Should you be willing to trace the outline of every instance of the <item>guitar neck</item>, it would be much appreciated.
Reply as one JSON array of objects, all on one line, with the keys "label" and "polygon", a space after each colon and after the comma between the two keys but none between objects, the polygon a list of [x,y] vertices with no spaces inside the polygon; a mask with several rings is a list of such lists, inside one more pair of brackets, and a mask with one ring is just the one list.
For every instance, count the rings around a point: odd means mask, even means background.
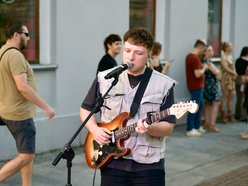
[{"label": "guitar neck", "polygon": [[155,113],[151,113],[150,116],[150,122],[147,124],[150,124],[160,121],[160,120],[165,118],[169,116],[170,115],[171,115],[169,111],[169,109],[166,109],[163,111]]},{"label": "guitar neck", "polygon": [[[119,129],[115,131],[114,130],[115,138],[116,140],[124,138],[126,138],[131,135],[131,134],[136,132],[135,128],[137,127],[137,123],[133,123],[135,124],[132,124],[123,128]],[[151,122],[147,122],[150,126],[153,122],[154,123],[161,120],[162,119],[168,117],[170,115],[169,110],[170,109],[166,109],[166,110],[156,113],[152,113],[148,114],[149,116],[147,117],[150,117],[145,119],[146,121],[150,121]]]}]

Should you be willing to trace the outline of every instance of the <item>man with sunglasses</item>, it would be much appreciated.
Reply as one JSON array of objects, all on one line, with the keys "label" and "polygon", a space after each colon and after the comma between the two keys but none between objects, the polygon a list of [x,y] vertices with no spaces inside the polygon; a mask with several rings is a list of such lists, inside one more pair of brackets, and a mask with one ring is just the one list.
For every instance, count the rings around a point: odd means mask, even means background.
[{"label": "man with sunglasses", "polygon": [[35,152],[35,137],[36,131],[33,119],[36,112],[36,106],[40,107],[45,113],[50,120],[55,114],[54,109],[47,104],[36,92],[36,88],[34,74],[32,69],[28,62],[20,51],[26,48],[30,39],[28,29],[25,24],[19,21],[12,21],[7,25],[6,32],[7,42],[0,48],[0,122],[5,125],[6,125],[10,132],[14,137],[19,154],[13,159],[6,163],[0,170],[0,184],[9,177],[20,171],[22,179],[22,186],[32,186],[32,169]]}]

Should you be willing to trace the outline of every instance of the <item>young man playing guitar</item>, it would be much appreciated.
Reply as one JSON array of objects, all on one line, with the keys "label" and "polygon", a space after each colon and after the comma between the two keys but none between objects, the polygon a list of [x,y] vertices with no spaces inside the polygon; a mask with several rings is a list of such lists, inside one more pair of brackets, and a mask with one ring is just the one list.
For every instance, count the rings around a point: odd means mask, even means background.
[{"label": "young man playing guitar", "polygon": [[[130,150],[123,156],[114,158],[105,165],[101,167],[101,186],[113,185],[116,186],[135,186],[139,185],[146,186],[150,186],[154,185],[161,186],[165,186],[165,170],[164,166],[165,148],[165,137],[171,135],[176,119],[174,116],[169,116],[155,122],[150,122],[148,119],[144,120],[149,112],[159,112],[171,107],[174,103],[174,98],[173,87],[176,82],[167,76],[153,70],[137,111],[133,117],[128,117],[126,125],[129,126],[136,122],[134,134],[128,136],[123,142],[124,147]],[[95,143],[101,147],[107,144],[113,143],[113,130],[104,126],[104,123],[110,123],[120,114],[124,112],[129,112],[138,88],[143,77],[148,78],[144,74],[147,68],[146,66],[148,59],[151,55],[151,51],[153,44],[153,38],[150,32],[144,28],[137,27],[131,29],[125,33],[124,38],[123,54],[122,59],[124,63],[131,63],[132,67],[120,74],[118,83],[111,89],[103,103],[101,110],[101,118],[102,126],[98,125],[94,114],[85,125],[93,137]],[[81,120],[84,121],[93,109],[95,107],[98,90],[103,96],[111,85],[113,78],[107,80],[103,77],[114,69],[109,69],[98,74],[81,106],[80,113]],[[97,155],[101,156],[105,152],[99,151]],[[92,164],[98,161],[92,158]],[[123,131],[124,134],[129,131]],[[115,133],[114,137],[118,137]]]}]

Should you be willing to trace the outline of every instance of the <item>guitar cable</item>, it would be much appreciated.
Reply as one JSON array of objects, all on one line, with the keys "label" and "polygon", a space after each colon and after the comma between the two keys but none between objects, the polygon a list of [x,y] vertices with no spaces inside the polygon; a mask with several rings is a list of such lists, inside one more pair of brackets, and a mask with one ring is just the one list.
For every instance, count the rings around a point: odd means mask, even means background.
[{"label": "guitar cable", "polygon": [[93,186],[95,186],[95,181],[97,168],[96,167],[94,172],[93,179]]}]

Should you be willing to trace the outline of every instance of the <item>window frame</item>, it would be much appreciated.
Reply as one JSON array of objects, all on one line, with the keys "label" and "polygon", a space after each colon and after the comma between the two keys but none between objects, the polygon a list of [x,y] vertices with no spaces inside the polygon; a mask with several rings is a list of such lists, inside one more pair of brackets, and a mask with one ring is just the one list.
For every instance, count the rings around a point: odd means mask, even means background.
[{"label": "window frame", "polygon": [[215,43],[216,41],[212,38],[214,34],[214,33],[209,31],[213,29],[211,29],[210,18],[210,13],[211,13],[210,6],[209,4],[211,0],[208,0],[208,43],[213,46],[214,52],[214,57],[220,57],[221,55],[221,48],[222,32],[222,9],[223,1],[221,0],[213,0],[211,1],[215,2],[219,1],[219,6],[218,11],[213,11],[213,13],[211,14],[217,13],[218,13],[218,30],[217,34],[218,40],[218,47],[216,47]]},{"label": "window frame", "polygon": [[[35,11],[34,15],[34,19],[35,23],[34,22],[35,28],[33,32],[35,32],[35,36],[36,37],[32,38],[32,32],[30,33],[31,35],[31,39],[33,39],[35,44],[34,45],[33,51],[29,51],[34,53],[31,54],[35,56],[35,58],[33,59],[29,59],[28,56],[26,57],[29,63],[32,64],[40,64],[40,32],[39,34],[40,27],[39,23],[40,15],[39,17],[40,12],[39,11],[40,5],[40,1],[38,0],[29,0],[28,2],[24,2],[22,3],[27,3],[26,6],[29,5],[30,2],[34,2],[35,4],[35,6],[32,6],[36,9],[34,10],[32,9],[31,11]],[[0,0],[1,2],[0,6],[4,6],[3,4],[10,6],[11,6],[11,3],[15,3],[15,1],[10,1],[4,2],[1,0]],[[32,17],[28,17],[25,21],[25,22],[27,25],[30,32],[30,29],[27,22],[32,19]],[[11,12],[11,13],[12,14],[8,15],[7,20],[8,22],[8,19],[14,17],[13,14],[15,14],[15,12]],[[2,30],[3,38],[2,42],[3,46],[5,42],[4,37],[6,39],[4,35],[5,35],[4,30]],[[28,45],[28,48],[23,50],[24,55],[30,49]],[[3,27],[5,26],[4,24]],[[4,16],[4,13],[3,14]]]},{"label": "window frame", "polygon": [[[147,28],[152,34],[155,38],[156,28],[156,0],[145,0],[147,1],[141,0],[130,0],[130,11],[129,16],[130,28],[132,27],[139,26]],[[133,23],[131,22],[135,20],[135,15],[132,15],[133,11],[132,10],[132,4],[143,3],[143,5],[147,5],[149,5],[146,3],[153,3],[152,12],[152,16],[151,23],[148,28],[144,23],[146,23],[148,22],[144,19],[143,20],[143,24],[141,24],[140,23],[140,22]],[[148,9],[149,7],[147,6],[146,7],[145,9],[139,9],[138,11],[146,11],[146,14],[149,15],[151,14],[148,13],[150,13]],[[141,17],[136,17],[136,19],[140,19],[142,17],[140,16]],[[146,18],[148,17],[143,16],[143,18]],[[137,12],[137,10],[135,11]]]}]

